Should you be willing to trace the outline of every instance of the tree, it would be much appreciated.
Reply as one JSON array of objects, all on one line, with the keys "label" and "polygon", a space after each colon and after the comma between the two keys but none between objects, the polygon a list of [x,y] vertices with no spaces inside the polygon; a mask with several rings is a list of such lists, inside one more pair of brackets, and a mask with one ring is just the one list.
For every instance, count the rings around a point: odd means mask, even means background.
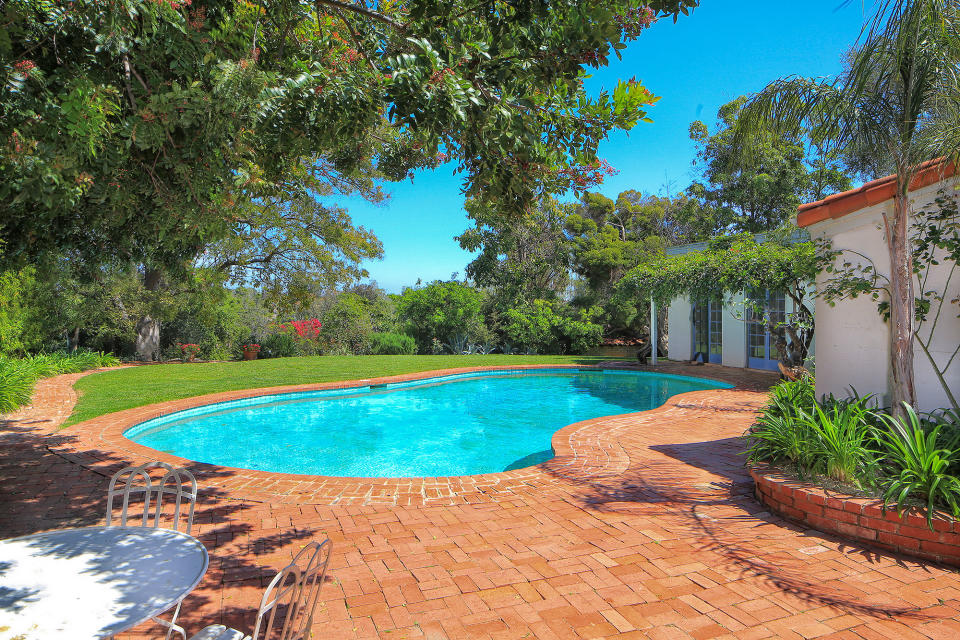
[{"label": "tree", "polygon": [[421,352],[429,353],[433,351],[434,341],[444,344],[452,344],[459,336],[472,341],[483,336],[486,332],[481,311],[484,297],[482,291],[455,281],[446,282],[436,281],[421,288],[407,288],[395,299],[399,320],[406,325],[406,332],[415,338]]},{"label": "tree", "polygon": [[253,201],[238,203],[234,210],[235,221],[227,236],[206,247],[194,262],[194,266],[222,272],[230,283],[256,287],[279,309],[302,310],[308,307],[318,292],[354,282],[369,274],[359,265],[362,260],[382,258],[382,245],[373,233],[361,227],[354,227],[350,215],[340,206],[323,204],[324,198],[336,192],[343,194],[354,192],[372,202],[382,201],[383,196],[373,183],[370,167],[354,175],[355,179],[363,179],[364,183],[330,184],[335,179],[319,180],[314,173],[328,163],[320,162],[311,170],[303,169],[296,188],[265,195]]},{"label": "tree", "polygon": [[406,178],[411,170],[452,159],[465,176],[466,194],[499,204],[504,211],[522,213],[539,193],[578,187],[597,168],[596,145],[613,129],[629,129],[642,119],[655,96],[633,79],[591,98],[583,89],[584,66],[600,67],[660,15],[687,13],[698,0],[608,0],[596,3],[472,2],[451,12],[448,3],[426,0],[410,3],[282,0],[257,4],[227,0],[129,0],[113,3],[83,0],[68,4],[13,0],[3,4],[4,37],[0,38],[0,172],[0,203],[5,213],[0,233],[8,260],[23,261],[73,248],[88,262],[121,259],[174,270],[231,231],[235,203],[255,199],[284,182],[293,168],[325,161],[340,175],[349,176],[358,164],[372,160],[386,178]]},{"label": "tree", "polygon": [[531,302],[535,299],[552,299],[562,294],[569,282],[568,250],[563,224],[566,213],[562,205],[551,198],[545,198],[538,203],[526,217],[512,221],[481,201],[470,199],[465,204],[468,215],[476,225],[456,238],[464,250],[481,252],[466,268],[467,276],[480,287],[493,287],[498,298],[508,305]]},{"label": "tree", "polygon": [[694,182],[688,189],[689,194],[702,200],[707,207],[714,210],[716,227],[712,232],[726,231],[755,233],[776,228],[791,218],[801,203],[819,200],[831,193],[848,189],[851,182],[840,164],[838,154],[826,150],[810,140],[805,131],[786,133],[775,131],[758,131],[749,154],[744,154],[736,134],[738,121],[747,98],[741,96],[719,108],[717,129],[712,133],[702,121],[694,121],[690,126],[690,137],[698,146],[697,156],[704,182]]},{"label": "tree", "polygon": [[507,340],[511,343],[537,353],[581,353],[599,344],[603,334],[603,327],[593,322],[589,312],[583,310],[577,311],[557,301],[543,300],[535,300],[516,308],[509,309],[504,315],[502,329]]},{"label": "tree", "polygon": [[[583,88],[584,66],[602,66],[659,15],[686,13],[698,0],[608,0],[602,3],[482,2],[452,12],[443,2],[355,4],[338,0],[285,0],[254,4],[232,0],[127,0],[117,3],[83,0],[66,5],[30,0],[14,0],[3,5],[4,37],[0,39],[0,141],[0,203],[5,213],[0,229],[6,259],[17,265],[70,250],[93,269],[106,262],[139,264],[147,291],[156,292],[184,274],[185,265],[209,249],[238,236],[254,237],[264,225],[249,221],[244,204],[302,206],[317,181],[344,193],[368,165],[386,179],[403,179],[415,169],[453,160],[464,174],[466,192],[518,216],[543,192],[582,188],[603,171],[595,153],[598,144],[612,129],[630,129],[656,98],[637,81],[620,82],[614,90],[589,98]],[[155,312],[137,322],[138,351],[146,358],[156,350],[159,325]],[[240,267],[250,272],[257,257],[247,257]]]},{"label": "tree", "polygon": [[923,161],[960,150],[956,101],[960,91],[960,48],[956,34],[960,19],[957,3],[949,0],[903,0],[884,3],[859,47],[851,54],[847,69],[835,79],[792,78],[777,80],[751,99],[743,111],[741,141],[748,145],[764,130],[792,133],[808,130],[816,140],[831,142],[876,177],[892,170],[896,180],[893,208],[884,214],[884,230],[891,267],[889,294],[892,394],[894,411],[903,414],[903,403],[916,404],[914,376],[915,295],[912,277],[913,263],[909,240],[908,187]]},{"label": "tree", "polygon": [[663,210],[634,190],[621,193],[616,202],[598,193],[588,193],[583,196],[579,205],[570,212],[564,222],[570,245],[572,269],[586,280],[591,291],[601,299],[606,298],[618,280],[631,268],[643,260],[661,253],[667,242],[660,224]]},{"label": "tree", "polygon": [[[636,266],[617,285],[617,295],[633,301],[636,306],[646,305],[652,296],[663,307],[679,296],[687,296],[696,300],[709,300],[744,292],[748,294],[743,308],[748,321],[763,323],[775,341],[782,362],[788,366],[802,366],[807,358],[815,328],[811,287],[820,266],[815,245],[809,241],[795,242],[793,230],[786,226],[760,244],[749,234],[715,239],[706,250],[671,256]],[[782,293],[793,302],[794,311],[785,318],[776,318],[765,305],[767,291]]]}]

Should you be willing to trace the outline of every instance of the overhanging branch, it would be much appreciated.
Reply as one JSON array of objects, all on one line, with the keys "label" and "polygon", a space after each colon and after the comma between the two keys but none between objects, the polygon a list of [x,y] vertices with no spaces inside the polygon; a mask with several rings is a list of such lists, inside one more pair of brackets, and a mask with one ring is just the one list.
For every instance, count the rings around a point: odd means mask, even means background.
[{"label": "overhanging branch", "polygon": [[404,25],[378,12],[348,3],[337,0],[315,0],[315,4],[319,10],[320,5],[324,5],[347,11],[373,19],[388,25],[395,29],[400,30],[404,30]]}]

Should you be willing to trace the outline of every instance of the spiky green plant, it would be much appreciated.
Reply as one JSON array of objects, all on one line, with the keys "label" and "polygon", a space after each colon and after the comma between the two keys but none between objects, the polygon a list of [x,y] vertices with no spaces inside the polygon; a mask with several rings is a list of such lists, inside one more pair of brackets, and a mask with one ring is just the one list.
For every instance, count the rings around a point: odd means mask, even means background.
[{"label": "spiky green plant", "polygon": [[100,352],[79,350],[71,354],[60,352],[38,355],[21,359],[0,358],[0,414],[11,412],[19,407],[29,403],[35,382],[41,378],[68,373],[76,373],[91,369],[119,365],[120,361],[114,356]]},{"label": "spiky green plant", "polygon": [[811,465],[814,453],[814,443],[813,434],[807,425],[797,419],[800,412],[812,409],[815,405],[813,380],[803,379],[796,381],[784,381],[772,388],[769,401],[749,434],[752,439],[751,447],[747,451],[748,459],[753,462],[790,463],[802,468]]},{"label": "spiky green plant", "polygon": [[36,379],[34,368],[29,361],[10,359],[0,359],[0,414],[8,413],[30,402],[33,386]]},{"label": "spiky green plant", "polygon": [[914,499],[925,504],[928,527],[933,528],[932,519],[938,508],[946,509],[955,518],[960,517],[960,479],[958,475],[960,460],[960,448],[949,449],[938,446],[938,440],[943,424],[938,424],[926,430],[915,410],[907,404],[904,408],[905,420],[884,414],[876,416],[885,427],[878,430],[877,438],[883,445],[884,462],[891,474],[884,486],[883,500],[885,509],[891,502],[901,514],[910,504],[910,500]]},{"label": "spiky green plant", "polygon": [[812,413],[802,411],[798,421],[805,423],[815,437],[813,466],[834,480],[860,486],[863,470],[873,462],[875,452],[869,448],[871,433],[867,417],[870,412],[867,408],[871,395],[843,402],[834,402],[826,407],[816,404]]}]

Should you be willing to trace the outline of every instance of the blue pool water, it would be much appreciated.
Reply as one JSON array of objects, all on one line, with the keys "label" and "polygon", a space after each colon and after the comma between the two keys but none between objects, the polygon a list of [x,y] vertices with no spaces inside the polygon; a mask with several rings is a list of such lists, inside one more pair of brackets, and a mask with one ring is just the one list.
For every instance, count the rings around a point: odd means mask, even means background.
[{"label": "blue pool water", "polygon": [[201,462],[274,472],[363,477],[419,477],[465,475],[495,472],[537,464],[553,457],[551,438],[558,429],[580,420],[646,410],[662,405],[669,397],[683,392],[731,386],[704,379],[640,372],[618,371],[537,370],[533,371],[480,372],[383,386],[265,396],[198,407],[141,423],[125,432],[125,436],[139,444]]}]

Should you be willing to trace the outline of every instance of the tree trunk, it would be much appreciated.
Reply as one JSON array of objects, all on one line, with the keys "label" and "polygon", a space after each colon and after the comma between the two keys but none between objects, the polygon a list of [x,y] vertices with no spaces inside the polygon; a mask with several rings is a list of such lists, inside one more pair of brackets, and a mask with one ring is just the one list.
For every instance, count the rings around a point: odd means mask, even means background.
[{"label": "tree trunk", "polygon": [[72,353],[76,352],[78,346],[80,327],[74,327],[73,333],[70,345],[70,352]]},{"label": "tree trunk", "polygon": [[667,357],[668,353],[668,343],[669,339],[668,330],[668,310],[661,305],[657,309],[657,325],[658,347],[658,357]]},{"label": "tree trunk", "polygon": [[[160,344],[160,320],[151,316],[150,313],[145,313],[136,324],[135,350],[139,359],[146,362],[153,361],[159,356]],[[156,291],[160,288],[162,281],[162,272],[154,269],[147,269],[144,274],[144,286],[147,291]]]},{"label": "tree trunk", "polygon": [[884,213],[884,224],[890,263],[890,333],[891,401],[894,414],[901,417],[905,415],[903,403],[914,406],[916,402],[914,375],[914,345],[915,304],[913,283],[912,254],[909,246],[907,184],[898,184],[892,219],[888,213]]}]

